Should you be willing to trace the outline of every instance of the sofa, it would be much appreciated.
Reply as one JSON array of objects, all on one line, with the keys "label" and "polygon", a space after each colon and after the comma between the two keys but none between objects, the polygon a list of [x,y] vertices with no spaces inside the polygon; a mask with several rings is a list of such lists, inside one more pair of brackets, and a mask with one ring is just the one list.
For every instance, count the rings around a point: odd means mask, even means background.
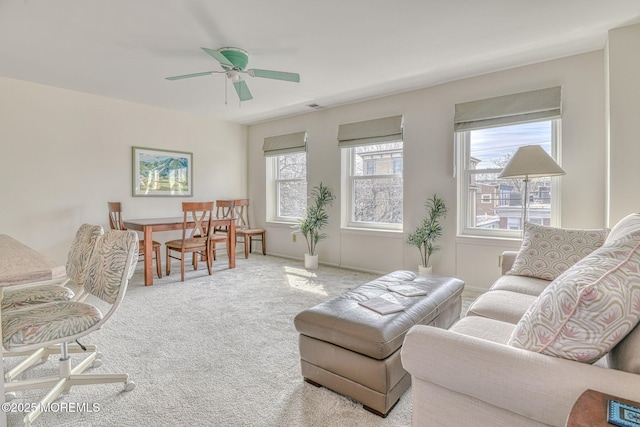
[{"label": "sofa", "polygon": [[[405,337],[401,355],[403,366],[412,376],[412,426],[564,426],[575,402],[584,391],[591,389],[636,402],[640,401],[640,326],[637,326],[640,314],[640,214],[630,214],[609,230],[582,230],[554,229],[567,233],[590,233],[603,241],[581,248],[584,253],[578,254],[550,247],[544,238],[536,240],[536,230],[526,230],[520,251],[505,252],[502,256],[502,274],[489,289],[473,302],[464,316],[448,330],[419,325],[412,328]],[[552,265],[559,269],[548,277],[541,270]],[[577,237],[581,243],[588,239]]]}]

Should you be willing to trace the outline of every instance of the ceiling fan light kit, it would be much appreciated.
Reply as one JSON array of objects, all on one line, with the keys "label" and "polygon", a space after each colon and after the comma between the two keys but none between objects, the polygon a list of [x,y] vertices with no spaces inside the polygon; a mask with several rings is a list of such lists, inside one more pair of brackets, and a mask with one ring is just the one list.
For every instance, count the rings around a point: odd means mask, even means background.
[{"label": "ceiling fan light kit", "polygon": [[293,82],[300,82],[300,77],[298,73],[284,72],[280,71],[257,69],[246,69],[249,59],[249,53],[241,48],[226,47],[215,50],[203,47],[201,49],[219,62],[223,70],[219,71],[211,71],[168,77],[165,78],[168,80],[176,80],[224,73],[227,77],[232,82],[240,101],[246,101],[253,98],[247,84],[242,78],[241,74],[246,74],[253,77],[272,79]]}]

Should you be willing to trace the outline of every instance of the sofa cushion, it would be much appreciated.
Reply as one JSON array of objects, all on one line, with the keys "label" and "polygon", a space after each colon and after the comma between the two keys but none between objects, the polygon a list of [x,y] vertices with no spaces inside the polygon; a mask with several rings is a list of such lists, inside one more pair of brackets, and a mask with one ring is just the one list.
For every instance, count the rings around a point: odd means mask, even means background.
[{"label": "sofa cushion", "polygon": [[621,239],[610,242],[577,263],[548,286],[534,302],[519,322],[509,341],[512,346],[554,356],[590,363],[602,357],[633,329],[640,319],[640,229]]},{"label": "sofa cushion", "polygon": [[484,317],[468,316],[461,319],[448,329],[451,331],[501,344],[507,343],[515,327],[514,324]]},{"label": "sofa cushion", "polygon": [[535,300],[536,296],[529,295],[503,290],[493,290],[479,296],[471,305],[466,314],[468,316],[479,316],[516,324],[522,317]]},{"label": "sofa cushion", "polygon": [[634,213],[628,215],[617,222],[615,226],[611,230],[605,242],[606,243],[621,239],[635,231],[640,229],[640,213]]},{"label": "sofa cushion", "polygon": [[512,267],[507,274],[534,277],[551,281],[555,279],[575,263],[601,246],[607,237],[610,229],[572,229],[543,226],[527,222],[525,226],[523,242]]},{"label": "sofa cushion", "polygon": [[638,325],[619,343],[608,353],[607,358],[608,366],[611,368],[637,374],[640,374],[640,325]]},{"label": "sofa cushion", "polygon": [[526,276],[504,275],[498,278],[491,287],[491,290],[499,290],[510,291],[528,295],[537,296],[552,282],[550,281]]}]

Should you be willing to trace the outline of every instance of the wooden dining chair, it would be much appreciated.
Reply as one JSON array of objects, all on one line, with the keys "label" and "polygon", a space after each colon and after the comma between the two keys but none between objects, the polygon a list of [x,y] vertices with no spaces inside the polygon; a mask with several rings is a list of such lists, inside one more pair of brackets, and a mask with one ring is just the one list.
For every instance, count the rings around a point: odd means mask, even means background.
[{"label": "wooden dining chair", "polygon": [[[234,213],[234,200],[216,200],[215,204],[216,210],[216,217],[225,219],[233,217]],[[213,252],[214,260],[216,260],[216,243],[227,243],[227,253],[229,250],[229,246],[226,239],[228,235],[228,228],[225,224],[225,226],[217,225],[219,226],[214,226],[214,233],[212,237]],[[222,236],[225,236],[223,240]]]},{"label": "wooden dining chair", "polygon": [[[216,208],[216,217],[221,218],[228,218],[233,217],[234,213],[234,200],[216,200],[215,204]],[[228,234],[228,226],[214,226],[214,233],[221,234]]]},{"label": "wooden dining chair", "polygon": [[[181,280],[184,281],[184,274],[185,254],[191,253],[194,270],[197,270],[199,256],[203,258],[207,264],[208,274],[212,275],[213,248],[211,242],[211,236],[213,233],[211,222],[214,202],[182,202],[183,217],[182,238],[165,242],[166,252],[166,275],[169,276],[171,271],[171,259],[179,259],[181,263]],[[193,228],[189,227],[190,222],[194,223]],[[179,252],[179,256],[173,254]]]},{"label": "wooden dining chair", "polygon": [[236,239],[242,237],[244,245],[245,258],[248,258],[249,254],[252,250],[252,239],[259,237],[262,242],[262,249],[263,255],[266,255],[266,247],[265,230],[260,228],[252,228],[250,224],[249,215],[249,199],[236,199],[234,202],[234,209],[236,220]]},{"label": "wooden dining chair", "polygon": [[[122,217],[122,209],[121,202],[108,202],[109,216],[109,224],[111,229],[118,230],[126,230]],[[161,244],[154,240],[152,243],[156,261],[156,269],[158,278],[162,278],[162,265],[160,248]],[[144,240],[139,240],[139,255],[146,256],[145,249]]]}]

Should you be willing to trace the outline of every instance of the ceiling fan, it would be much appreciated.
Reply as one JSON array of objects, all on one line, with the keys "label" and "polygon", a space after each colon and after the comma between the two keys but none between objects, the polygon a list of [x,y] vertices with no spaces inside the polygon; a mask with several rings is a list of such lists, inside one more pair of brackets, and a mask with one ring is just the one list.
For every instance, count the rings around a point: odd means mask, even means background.
[{"label": "ceiling fan", "polygon": [[168,80],[178,80],[188,78],[197,77],[215,74],[226,74],[227,78],[232,81],[234,87],[239,97],[240,101],[245,101],[253,99],[246,82],[242,79],[241,74],[246,74],[252,77],[266,78],[294,82],[300,82],[300,76],[296,73],[257,69],[246,69],[249,58],[248,52],[240,48],[226,47],[215,50],[202,47],[205,52],[211,56],[221,64],[223,70],[219,71],[211,71],[168,77],[165,78]]}]

